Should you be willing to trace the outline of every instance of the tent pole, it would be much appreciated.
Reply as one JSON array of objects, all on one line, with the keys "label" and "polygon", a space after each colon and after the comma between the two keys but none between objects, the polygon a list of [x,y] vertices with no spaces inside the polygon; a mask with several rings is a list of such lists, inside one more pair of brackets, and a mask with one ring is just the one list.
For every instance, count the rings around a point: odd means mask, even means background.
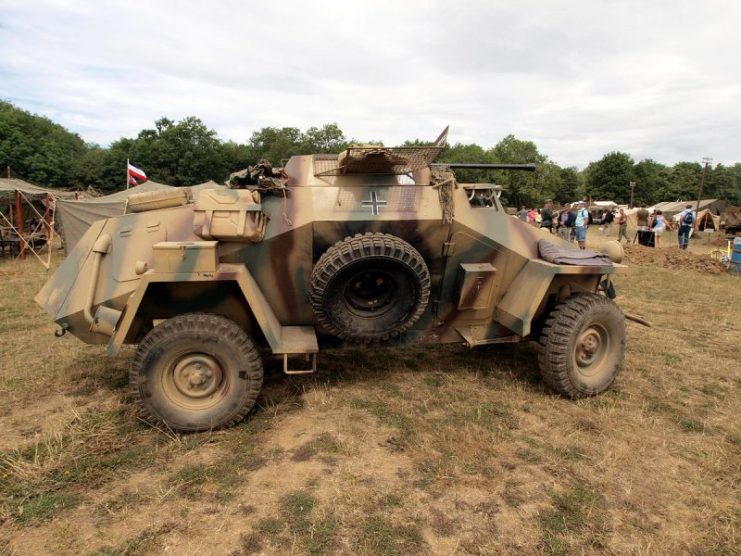
[{"label": "tent pole", "polygon": [[47,226],[47,261],[46,266],[48,270],[51,262],[51,255],[53,243],[54,227],[54,217],[55,199],[47,192],[46,197],[47,204],[44,216],[44,220]]},{"label": "tent pole", "polygon": [[24,226],[23,219],[21,199],[20,191],[16,190],[15,194],[16,223],[17,233],[19,236],[19,258],[25,259],[25,244],[23,236],[23,230]]},{"label": "tent pole", "polygon": [[697,214],[700,210],[700,204],[702,197],[703,190],[705,178],[707,173],[709,164],[713,159],[705,156],[703,159],[704,165],[700,183],[697,202],[695,211]]}]

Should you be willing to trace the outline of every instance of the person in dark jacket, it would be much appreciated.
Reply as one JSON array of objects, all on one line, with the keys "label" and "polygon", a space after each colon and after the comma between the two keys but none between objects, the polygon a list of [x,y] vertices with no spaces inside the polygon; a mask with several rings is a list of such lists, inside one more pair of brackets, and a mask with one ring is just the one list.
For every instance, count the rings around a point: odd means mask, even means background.
[{"label": "person in dark jacket", "polygon": [[569,241],[573,241],[572,236],[573,225],[575,218],[574,212],[567,207],[564,207],[559,214],[558,221],[558,235],[563,239]]},{"label": "person in dark jacket", "polygon": [[541,212],[541,219],[540,228],[546,228],[552,234],[553,222],[553,205],[551,200],[547,200]]},{"label": "person in dark jacket", "polygon": [[612,209],[608,209],[603,216],[603,236],[607,236],[610,234],[615,215]]}]

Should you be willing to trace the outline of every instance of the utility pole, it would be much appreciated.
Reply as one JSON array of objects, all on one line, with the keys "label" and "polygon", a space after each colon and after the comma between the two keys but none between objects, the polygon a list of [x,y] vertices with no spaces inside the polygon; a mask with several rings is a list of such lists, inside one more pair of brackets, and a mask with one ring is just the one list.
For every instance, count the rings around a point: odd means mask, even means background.
[{"label": "utility pole", "polygon": [[629,182],[630,192],[630,197],[629,208],[633,208],[634,196],[634,190],[636,185],[636,181],[631,181]]},{"label": "utility pole", "polygon": [[708,157],[704,157],[703,160],[704,164],[703,171],[699,188],[698,197],[696,208],[696,213],[699,213],[700,207],[700,202],[702,198],[702,194],[704,186],[704,183],[709,164],[712,162],[712,158]]}]

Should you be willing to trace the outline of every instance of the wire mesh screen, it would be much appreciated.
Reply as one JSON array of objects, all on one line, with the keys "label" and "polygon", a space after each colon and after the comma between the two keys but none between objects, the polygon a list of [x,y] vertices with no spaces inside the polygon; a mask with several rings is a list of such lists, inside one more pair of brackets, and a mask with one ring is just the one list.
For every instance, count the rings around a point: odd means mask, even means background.
[{"label": "wire mesh screen", "polygon": [[442,146],[416,146],[412,147],[395,147],[391,148],[371,147],[351,147],[336,157],[331,157],[320,155],[314,155],[314,172],[316,176],[332,176],[358,174],[374,174],[397,175],[407,174],[426,167],[439,155],[443,148]]}]

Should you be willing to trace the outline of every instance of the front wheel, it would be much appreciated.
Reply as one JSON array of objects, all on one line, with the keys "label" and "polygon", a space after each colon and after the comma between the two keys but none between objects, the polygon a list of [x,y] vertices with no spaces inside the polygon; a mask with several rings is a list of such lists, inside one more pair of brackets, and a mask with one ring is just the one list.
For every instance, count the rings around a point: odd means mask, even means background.
[{"label": "front wheel", "polygon": [[145,419],[155,425],[162,424],[176,431],[195,432],[231,426],[242,420],[255,403],[262,385],[263,369],[257,349],[244,331],[231,320],[216,315],[193,313],[178,316],[167,320],[150,331],[140,344],[134,357],[130,377],[130,387]]},{"label": "front wheel", "polygon": [[539,366],[545,382],[558,393],[573,398],[591,396],[605,391],[612,385],[622,366],[626,342],[626,331],[624,315],[615,303],[603,295],[589,293],[575,295],[555,307],[545,322],[539,341]]}]

